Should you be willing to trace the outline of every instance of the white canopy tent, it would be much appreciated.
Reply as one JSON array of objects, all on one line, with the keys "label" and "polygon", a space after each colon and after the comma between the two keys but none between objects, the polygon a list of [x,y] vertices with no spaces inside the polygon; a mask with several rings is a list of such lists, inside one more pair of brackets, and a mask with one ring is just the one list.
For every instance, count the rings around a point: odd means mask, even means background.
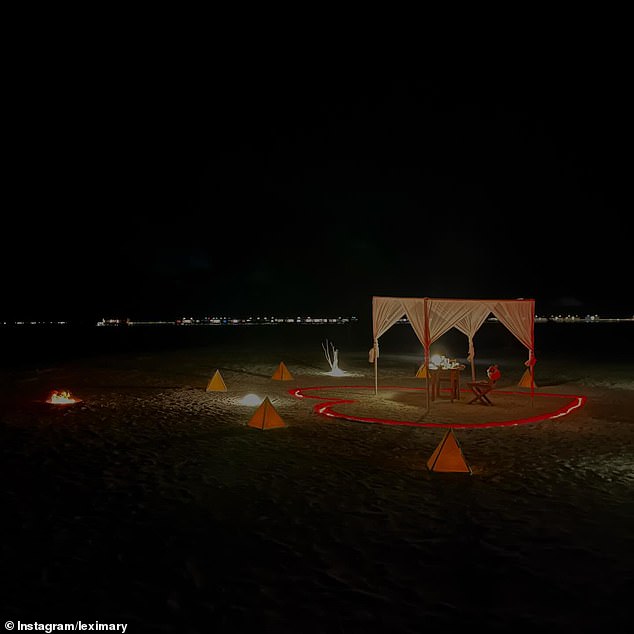
[{"label": "white canopy tent", "polygon": [[378,374],[379,338],[403,317],[407,318],[423,347],[425,358],[425,368],[429,371],[430,346],[452,328],[456,328],[468,337],[468,358],[471,363],[472,379],[475,380],[475,351],[473,341],[474,335],[491,314],[495,317],[528,349],[529,355],[525,365],[529,367],[531,379],[531,397],[534,393],[534,366],[536,361],[534,353],[534,333],[535,301],[531,299],[502,300],[415,298],[380,297],[374,296],[372,307],[373,331],[373,347],[370,351],[370,360],[375,365],[375,394],[378,393]]}]

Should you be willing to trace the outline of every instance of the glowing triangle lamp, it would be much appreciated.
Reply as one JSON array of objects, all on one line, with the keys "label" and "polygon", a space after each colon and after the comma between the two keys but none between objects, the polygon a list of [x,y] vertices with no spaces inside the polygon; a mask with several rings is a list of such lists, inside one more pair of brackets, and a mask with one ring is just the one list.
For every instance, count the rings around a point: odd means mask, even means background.
[{"label": "glowing triangle lamp", "polygon": [[247,424],[247,426],[262,430],[286,427],[286,425],[267,396],[262,402],[253,415]]},{"label": "glowing triangle lamp", "polygon": [[429,378],[429,374],[427,369],[424,363],[423,363],[418,370],[415,376],[417,378]]},{"label": "glowing triangle lamp", "polygon": [[441,472],[456,472],[472,474],[471,467],[467,464],[459,444],[451,427],[445,434],[443,438],[434,451],[427,463],[427,467],[430,471]]},{"label": "glowing triangle lamp", "polygon": [[273,374],[271,378],[275,380],[279,380],[283,381],[294,380],[292,375],[282,360],[277,368]]},{"label": "glowing triangle lamp", "polygon": [[[529,367],[528,369],[526,369],[521,378],[518,384],[518,388],[519,387],[531,388],[531,372]],[[533,383],[533,387],[537,387],[537,385]]]},{"label": "glowing triangle lamp", "polygon": [[206,390],[207,392],[214,391],[227,391],[226,385],[218,369],[213,376],[209,381]]}]

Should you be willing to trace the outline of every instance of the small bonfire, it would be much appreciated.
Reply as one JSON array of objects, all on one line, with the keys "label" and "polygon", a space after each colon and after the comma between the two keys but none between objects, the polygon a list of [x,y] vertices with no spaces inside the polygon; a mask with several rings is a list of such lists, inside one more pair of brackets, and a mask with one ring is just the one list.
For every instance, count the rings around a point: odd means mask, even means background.
[{"label": "small bonfire", "polygon": [[55,405],[68,405],[78,403],[82,400],[75,397],[67,390],[53,390],[46,401],[47,403]]}]

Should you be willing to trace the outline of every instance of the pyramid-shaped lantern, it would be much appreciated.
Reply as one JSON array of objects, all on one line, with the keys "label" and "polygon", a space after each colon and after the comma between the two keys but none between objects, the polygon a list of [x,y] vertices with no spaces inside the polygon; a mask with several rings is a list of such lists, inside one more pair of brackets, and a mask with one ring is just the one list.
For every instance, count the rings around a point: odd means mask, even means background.
[{"label": "pyramid-shaped lantern", "polygon": [[434,451],[432,455],[427,462],[427,466],[430,471],[443,472],[451,472],[472,473],[471,467],[467,463],[457,440],[451,427],[445,434],[443,438]]},{"label": "pyramid-shaped lantern", "polygon": [[292,375],[282,360],[277,368],[273,374],[271,378],[275,380],[279,380],[283,381],[294,380]]},{"label": "pyramid-shaped lantern", "polygon": [[429,378],[428,372],[427,368],[424,363],[419,367],[419,368],[415,376],[417,378],[421,378],[421,379],[425,378]]},{"label": "pyramid-shaped lantern", "polygon": [[[530,368],[527,368],[523,374],[518,384],[518,387],[522,387],[531,388],[531,373]],[[537,387],[537,385],[533,383],[533,387]]]},{"label": "pyramid-shaped lantern", "polygon": [[247,426],[262,430],[285,427],[286,425],[267,396],[265,398],[257,409],[252,417],[247,424]]},{"label": "pyramid-shaped lantern", "polygon": [[207,392],[214,391],[227,391],[227,387],[219,371],[220,370],[216,370],[213,376],[209,381],[206,390]]}]

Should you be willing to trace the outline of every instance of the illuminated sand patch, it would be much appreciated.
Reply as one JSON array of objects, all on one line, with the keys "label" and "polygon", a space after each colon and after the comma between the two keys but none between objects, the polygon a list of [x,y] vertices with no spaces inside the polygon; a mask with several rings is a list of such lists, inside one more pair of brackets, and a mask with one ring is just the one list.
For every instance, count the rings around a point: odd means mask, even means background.
[{"label": "illuminated sand patch", "polygon": [[320,373],[325,376],[338,378],[339,377],[345,377],[349,378],[356,377],[361,377],[366,376],[361,372],[352,372],[344,370],[337,368],[338,369]]},{"label": "illuminated sand patch", "polygon": [[473,396],[471,390],[461,390],[461,400],[452,403],[447,399],[439,399],[432,402],[430,410],[425,416],[427,397],[425,387],[379,386],[379,394],[375,396],[373,384],[352,386],[317,386],[291,389],[288,393],[299,399],[305,398],[319,400],[312,409],[322,416],[358,422],[420,427],[478,428],[512,426],[559,419],[583,407],[587,400],[585,396],[542,393],[535,392],[533,397],[527,392],[495,390],[489,393],[494,403],[491,407],[469,402]]},{"label": "illuminated sand patch", "polygon": [[337,367],[338,368],[334,368],[329,371],[324,373],[326,375],[337,377],[345,376],[349,376],[347,372]]},{"label": "illuminated sand patch", "polygon": [[259,406],[263,402],[264,398],[257,395],[253,393],[249,393],[243,397],[236,400],[237,404],[247,406]]}]

